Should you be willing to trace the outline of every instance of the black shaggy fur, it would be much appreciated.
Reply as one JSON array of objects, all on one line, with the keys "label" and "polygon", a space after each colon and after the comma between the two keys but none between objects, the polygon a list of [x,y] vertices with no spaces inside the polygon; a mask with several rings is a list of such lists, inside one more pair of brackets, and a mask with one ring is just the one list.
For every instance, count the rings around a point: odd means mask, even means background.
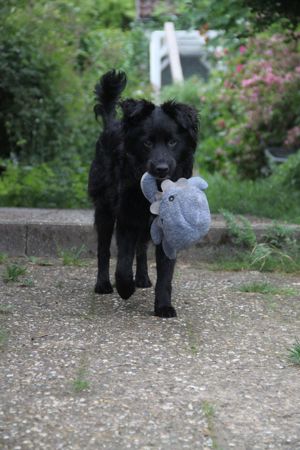
[{"label": "black shaggy fur", "polygon": [[[98,274],[94,292],[101,294],[111,293],[113,289],[109,277],[110,244],[115,224],[118,253],[115,277],[117,290],[122,299],[128,299],[134,292],[136,287],[146,288],[151,286],[147,268],[147,246],[150,239],[150,227],[152,219],[148,202],[141,192],[140,181],[143,174],[148,171],[157,178],[158,189],[162,180],[168,178],[174,181],[181,177],[189,178],[192,174],[193,157],[197,142],[198,128],[197,110],[185,104],[168,101],[159,106],[145,100],[126,99],[120,102],[120,96],[126,85],[126,74],[113,70],[103,75],[96,87],[97,104],[94,109],[96,116],[102,116],[104,129],[97,142],[95,158],[91,166],[89,178],[89,193],[95,204],[95,223],[98,235]],[[160,244],[156,249],[157,277],[155,292],[155,314],[161,317],[173,317],[177,314],[171,303],[171,285],[175,261],[167,259]],[[124,115],[121,120],[116,120],[116,109],[119,104]],[[136,255],[136,272],[134,278],[133,269],[133,260]]]}]

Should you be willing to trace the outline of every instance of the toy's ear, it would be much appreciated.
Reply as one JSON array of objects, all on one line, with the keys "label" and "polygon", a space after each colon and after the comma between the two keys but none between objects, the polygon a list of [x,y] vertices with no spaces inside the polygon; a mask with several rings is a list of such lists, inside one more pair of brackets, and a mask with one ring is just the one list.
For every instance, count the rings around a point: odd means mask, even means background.
[{"label": "toy's ear", "polygon": [[188,178],[188,183],[190,186],[194,186],[201,190],[203,190],[207,189],[208,185],[208,184],[203,178],[199,177],[193,177],[189,179]]},{"label": "toy's ear", "polygon": [[123,112],[123,116],[125,125],[128,124],[133,124],[137,123],[144,118],[151,114],[156,105],[148,101],[144,100],[126,99],[126,100],[120,102],[120,105]]},{"label": "toy's ear", "polygon": [[142,176],[140,184],[141,185],[141,189],[145,197],[152,203],[156,200],[156,195],[158,190],[157,188],[156,179],[151,175],[147,172]]},{"label": "toy's ear", "polygon": [[166,180],[164,180],[161,184],[161,188],[163,192],[165,192],[169,190],[176,185],[175,184],[173,181],[172,181],[168,179]]},{"label": "toy's ear", "polygon": [[193,107],[185,104],[172,101],[167,101],[161,105],[162,110],[172,118],[183,128],[187,131],[194,142],[195,145],[197,142],[199,127],[199,120],[197,110]]}]

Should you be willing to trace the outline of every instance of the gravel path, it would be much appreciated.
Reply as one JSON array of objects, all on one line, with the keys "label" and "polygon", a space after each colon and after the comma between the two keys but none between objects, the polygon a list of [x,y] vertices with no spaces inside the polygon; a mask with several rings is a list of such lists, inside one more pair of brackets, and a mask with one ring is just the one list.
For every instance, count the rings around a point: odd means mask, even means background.
[{"label": "gravel path", "polygon": [[[291,365],[287,360],[288,350],[300,336],[300,276],[252,272],[218,272],[209,270],[209,266],[190,260],[178,262],[174,283],[174,303],[179,317],[175,319],[160,319],[153,316],[153,289],[139,290],[126,303],[115,294],[95,297],[93,290],[96,268],[90,260],[84,267],[64,266],[56,259],[48,267],[20,260],[28,269],[19,282],[3,283],[2,276],[5,266],[0,266],[0,324],[1,361],[0,374],[1,385],[0,402],[0,449],[66,449],[177,449],[300,450],[300,366]],[[292,294],[268,295],[239,292],[239,286],[252,281],[270,281],[274,286],[294,288]],[[151,275],[154,280],[155,265],[151,263]]]}]

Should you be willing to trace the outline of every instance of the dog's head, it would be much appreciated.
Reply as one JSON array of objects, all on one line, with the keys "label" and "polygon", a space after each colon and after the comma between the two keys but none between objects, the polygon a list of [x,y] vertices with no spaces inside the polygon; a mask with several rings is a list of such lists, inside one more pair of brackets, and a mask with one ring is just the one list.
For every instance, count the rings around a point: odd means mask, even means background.
[{"label": "dog's head", "polygon": [[186,159],[191,157],[196,148],[198,131],[198,120],[197,111],[191,106],[173,101],[166,102],[159,106],[155,106],[153,103],[143,100],[139,100],[127,99],[121,103],[123,114],[123,119],[125,138],[125,150],[127,154],[134,162],[137,170],[143,174],[146,170],[157,179],[161,180],[172,177],[177,165]]}]

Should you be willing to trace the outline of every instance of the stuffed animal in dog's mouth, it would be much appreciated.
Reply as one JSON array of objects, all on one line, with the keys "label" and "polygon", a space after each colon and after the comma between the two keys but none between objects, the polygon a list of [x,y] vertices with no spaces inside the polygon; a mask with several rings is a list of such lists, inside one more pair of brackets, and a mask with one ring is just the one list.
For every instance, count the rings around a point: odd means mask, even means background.
[{"label": "stuffed animal in dog's mouth", "polygon": [[157,245],[162,243],[163,249],[166,255],[169,259],[175,259],[178,251],[188,247],[197,242],[207,234],[209,230],[211,222],[210,212],[208,202],[204,191],[208,186],[207,182],[200,177],[193,177],[189,179],[181,178],[175,182],[168,180],[163,181],[161,185],[162,192],[158,191],[155,177],[146,172],[141,179],[141,188],[144,195],[151,203],[150,209],[151,213],[157,215],[152,223],[150,232],[153,242]]}]

